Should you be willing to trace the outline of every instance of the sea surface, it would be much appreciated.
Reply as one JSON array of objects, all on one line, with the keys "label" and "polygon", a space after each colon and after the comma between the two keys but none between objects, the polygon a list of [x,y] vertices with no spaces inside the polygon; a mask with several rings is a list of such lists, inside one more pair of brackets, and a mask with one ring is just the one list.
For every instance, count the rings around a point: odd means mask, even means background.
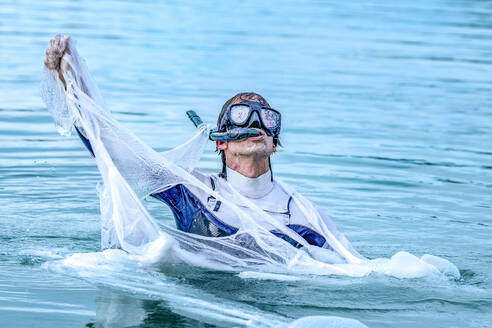
[{"label": "sea surface", "polygon": [[[370,327],[492,327],[492,3],[488,1],[213,1],[27,1],[0,0],[0,327],[142,327],[281,326],[305,316],[333,316],[354,319]],[[110,266],[101,253],[85,254],[100,251],[100,214],[96,184],[101,180],[95,164],[77,137],[60,137],[40,97],[39,86],[44,55],[49,39],[59,32],[72,35],[114,117],[155,149],[163,151],[183,142],[195,131],[184,112],[193,108],[207,121],[213,123],[223,103],[239,91],[254,91],[263,95],[283,116],[281,141],[284,147],[273,157],[273,174],[325,208],[356,248],[368,258],[389,258],[402,250],[418,256],[431,254],[451,261],[460,270],[460,278],[433,276],[408,279],[379,274],[362,277],[262,275],[254,271],[237,273],[206,270],[184,265],[153,271],[122,261]],[[209,145],[198,167],[208,173],[218,172],[221,164],[213,146]],[[148,209],[163,222],[173,221],[168,208],[149,200]],[[72,263],[85,259],[83,270],[65,264],[68,257]]]}]

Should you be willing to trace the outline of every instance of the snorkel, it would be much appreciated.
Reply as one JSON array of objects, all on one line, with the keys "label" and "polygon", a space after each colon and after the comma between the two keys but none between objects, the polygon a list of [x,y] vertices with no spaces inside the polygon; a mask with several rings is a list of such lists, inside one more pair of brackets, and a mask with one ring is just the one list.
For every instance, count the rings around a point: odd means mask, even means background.
[{"label": "snorkel", "polygon": [[[217,128],[209,131],[209,139],[213,141],[225,142],[238,140],[251,137],[256,137],[262,134],[258,129],[260,129],[268,136],[272,137],[277,145],[281,126],[281,113],[260,102],[254,101],[244,100],[227,107],[222,111],[217,124]],[[201,126],[203,122],[196,112],[192,111],[187,111],[187,115],[196,127]]]},{"label": "snorkel", "polygon": [[[210,130],[209,135],[209,139],[213,141],[222,141],[220,142],[232,141],[252,137],[260,136],[261,134],[259,131],[254,129],[237,127],[227,131],[220,132],[215,129]],[[196,112],[192,110],[186,112],[189,118],[197,128],[204,124],[202,120]]]},{"label": "snorkel", "polygon": [[[216,151],[220,154],[222,162],[222,171],[218,176],[227,180],[226,159],[225,152],[219,148],[223,142],[232,142],[240,140],[246,140],[252,137],[259,137],[264,134],[273,138],[274,147],[281,144],[279,138],[281,123],[281,116],[279,112],[271,108],[268,102],[259,94],[252,92],[243,92],[237,94],[225,102],[218,116],[216,128],[208,131],[209,139],[216,142]],[[203,127],[204,123],[195,111],[190,110],[186,113],[196,127]],[[271,164],[269,158],[269,166],[271,172]]]}]

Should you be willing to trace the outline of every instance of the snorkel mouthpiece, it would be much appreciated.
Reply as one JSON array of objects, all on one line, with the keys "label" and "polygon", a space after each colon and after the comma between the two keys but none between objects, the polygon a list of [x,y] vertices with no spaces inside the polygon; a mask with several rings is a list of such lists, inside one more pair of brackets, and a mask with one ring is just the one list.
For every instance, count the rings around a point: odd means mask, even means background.
[{"label": "snorkel mouthpiece", "polygon": [[[262,134],[258,130],[246,128],[234,128],[224,132],[220,132],[215,130],[211,130],[209,134],[209,139],[213,141],[219,141],[223,142],[228,141],[232,141],[252,137],[260,136]],[[198,127],[204,124],[198,114],[195,111],[191,110],[186,112],[186,113],[195,126]]]},{"label": "snorkel mouthpiece", "polygon": [[209,138],[213,141],[231,141],[252,137],[256,137],[261,135],[261,134],[258,130],[246,128],[235,128],[225,132],[221,132],[211,131]]}]

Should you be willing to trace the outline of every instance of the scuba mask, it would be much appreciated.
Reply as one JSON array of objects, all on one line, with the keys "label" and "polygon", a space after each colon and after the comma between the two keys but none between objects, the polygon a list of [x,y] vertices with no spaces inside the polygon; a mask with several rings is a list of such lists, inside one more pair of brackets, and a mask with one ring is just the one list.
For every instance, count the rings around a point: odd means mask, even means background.
[{"label": "scuba mask", "polygon": [[[223,116],[218,127],[210,131],[209,138],[214,141],[232,141],[261,135],[261,132],[252,128],[257,128],[263,130],[269,136],[273,136],[275,144],[278,142],[281,125],[281,114],[277,110],[264,106],[262,103],[250,101],[244,101],[230,106]],[[199,116],[193,111],[188,111],[187,114],[190,119],[197,127],[203,123]]]},{"label": "scuba mask", "polygon": [[[244,128],[255,131],[257,131],[251,128],[257,128],[262,130],[269,136],[273,137],[275,141],[278,141],[281,125],[281,114],[277,110],[267,107],[261,103],[252,101],[243,101],[243,102],[230,106],[223,116],[217,129],[217,132],[227,133],[228,132],[233,132],[237,129],[244,129]],[[233,140],[241,139],[239,137]]]}]

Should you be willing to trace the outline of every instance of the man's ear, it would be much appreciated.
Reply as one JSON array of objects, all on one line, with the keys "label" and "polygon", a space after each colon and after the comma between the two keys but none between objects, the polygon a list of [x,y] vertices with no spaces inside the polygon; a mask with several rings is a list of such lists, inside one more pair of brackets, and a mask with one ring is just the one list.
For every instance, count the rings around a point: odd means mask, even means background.
[{"label": "man's ear", "polygon": [[217,141],[216,140],[216,145],[217,149],[221,150],[223,151],[227,149],[227,142]]}]

